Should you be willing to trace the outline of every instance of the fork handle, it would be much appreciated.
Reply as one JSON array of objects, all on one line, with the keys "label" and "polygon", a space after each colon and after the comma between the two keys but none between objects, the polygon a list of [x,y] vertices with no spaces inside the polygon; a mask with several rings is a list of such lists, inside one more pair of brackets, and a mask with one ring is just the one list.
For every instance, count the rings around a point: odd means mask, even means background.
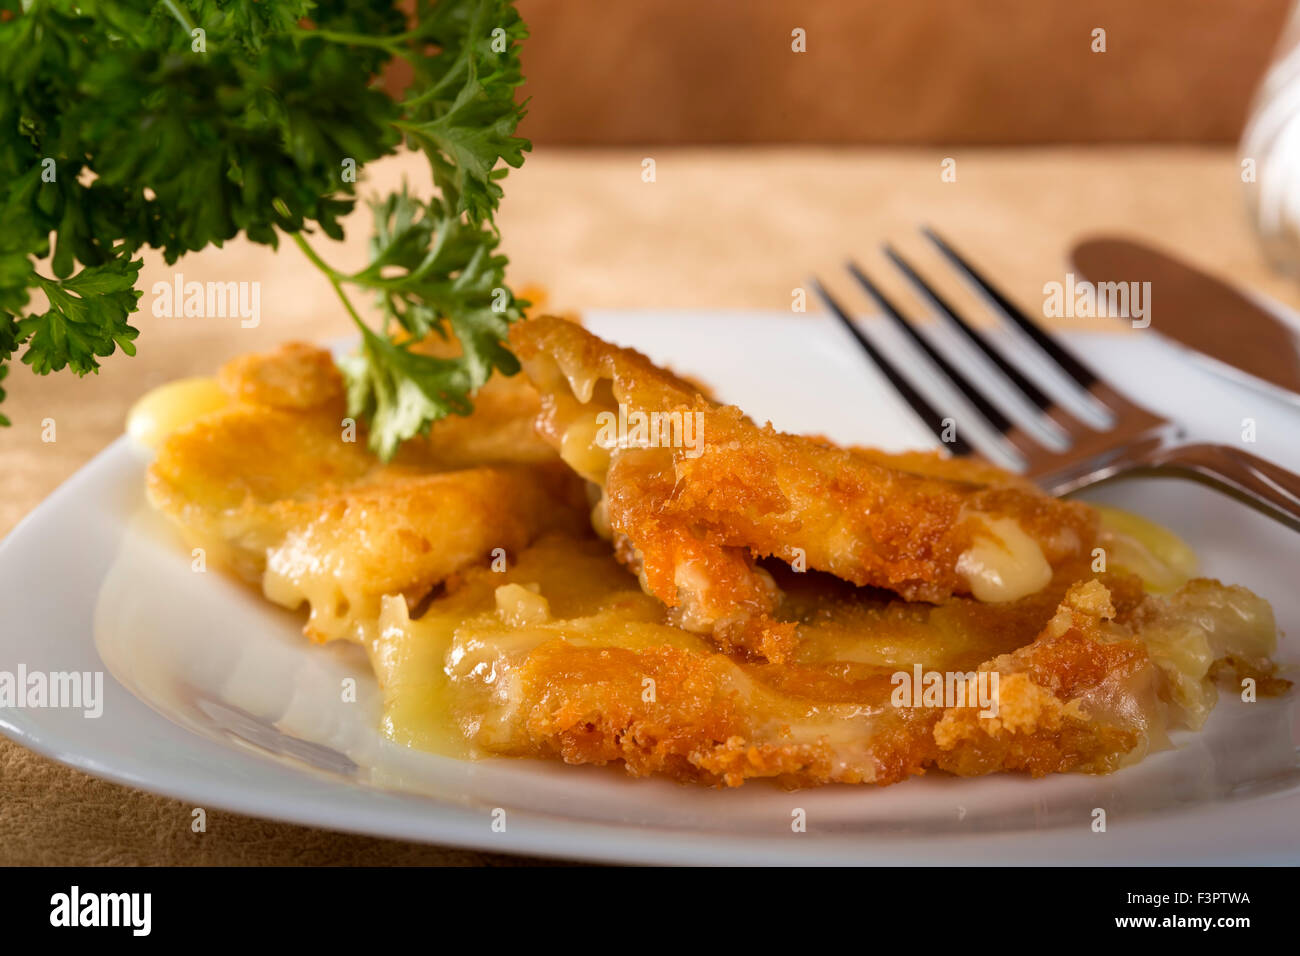
[{"label": "fork handle", "polygon": [[1281,522],[1300,532],[1300,476],[1263,459],[1232,446],[1216,444],[1187,444],[1159,448],[1146,455],[1142,464],[1148,467],[1184,472],[1204,480],[1248,501]]}]

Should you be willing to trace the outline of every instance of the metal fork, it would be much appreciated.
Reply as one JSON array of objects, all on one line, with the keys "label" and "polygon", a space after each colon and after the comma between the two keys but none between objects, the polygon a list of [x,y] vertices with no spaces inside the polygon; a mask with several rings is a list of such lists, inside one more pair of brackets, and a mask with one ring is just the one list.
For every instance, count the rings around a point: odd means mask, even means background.
[{"label": "metal fork", "polygon": [[[1019,328],[1049,362],[1113,419],[1110,427],[1096,428],[1063,408],[1031,380],[996,344],[968,323],[919,273],[890,246],[884,248],[889,259],[928,301],[937,315],[959,334],[959,339],[990,360],[1018,393],[1069,443],[1064,452],[1048,447],[1034,433],[1021,427],[923,336],[908,318],[855,263],[848,263],[849,272],[890,321],[926,354],[957,391],[969,401],[988,427],[1017,452],[1023,463],[1022,472],[1050,494],[1060,496],[1118,476],[1140,473],[1174,473],[1204,481],[1243,500],[1294,529],[1300,531],[1300,476],[1233,446],[1185,442],[1183,427],[1134,403],[1095,372],[1052,335],[1029,318],[945,240],[927,228],[922,232],[1000,317]],[[814,278],[812,288],[921,419],[955,456],[979,453],[950,419],[944,418],[854,322],[844,307]]]}]

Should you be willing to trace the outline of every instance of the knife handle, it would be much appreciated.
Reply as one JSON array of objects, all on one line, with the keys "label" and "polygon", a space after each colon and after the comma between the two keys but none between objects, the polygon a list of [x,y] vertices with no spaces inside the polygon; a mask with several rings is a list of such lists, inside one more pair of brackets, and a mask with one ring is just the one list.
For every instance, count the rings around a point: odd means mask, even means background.
[{"label": "knife handle", "polygon": [[1215,485],[1239,497],[1295,530],[1300,531],[1300,476],[1270,462],[1232,446],[1216,444],[1188,444],[1157,449],[1142,463],[1150,467],[1184,472]]}]

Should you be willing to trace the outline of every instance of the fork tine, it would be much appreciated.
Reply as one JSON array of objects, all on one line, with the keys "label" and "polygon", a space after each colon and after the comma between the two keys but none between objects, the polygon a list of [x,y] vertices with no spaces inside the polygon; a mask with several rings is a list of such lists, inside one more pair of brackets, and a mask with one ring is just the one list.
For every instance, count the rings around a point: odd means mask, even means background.
[{"label": "fork tine", "polygon": [[1076,438],[1083,433],[1096,431],[1095,427],[1073,415],[1035,384],[984,335],[969,324],[930,283],[926,280],[887,242],[883,247],[886,255],[917,289],[921,291],[939,314],[943,316],[962,333],[968,342],[993,363],[1029,403],[1038,409],[1045,416],[1041,420],[1058,439],[1065,440]]},{"label": "fork tine", "polygon": [[964,337],[986,357],[1015,385],[1028,401],[1041,411],[1047,411],[1054,404],[1052,399],[989,343],[987,339],[962,318],[950,304],[889,244],[884,244],[883,252],[913,285],[920,291],[939,313],[963,333]]},{"label": "fork tine", "polygon": [[856,325],[839,302],[835,300],[817,279],[813,278],[811,282],[814,290],[831,313],[854,338],[894,388],[914,410],[926,426],[949,450],[953,455],[964,456],[972,454],[972,448],[955,430],[950,440],[945,441],[944,434],[948,429],[943,419],[929,403],[885,357]]},{"label": "fork tine", "polygon": [[951,383],[984,417],[989,425],[1006,439],[1020,452],[1028,455],[1034,451],[1034,446],[1026,440],[1023,434],[1008,417],[987,398],[961,371],[956,368],[916,329],[912,323],[883,293],[855,262],[850,261],[847,265],[848,270],[862,287],[876,302],[893,323],[934,362]]},{"label": "fork tine", "polygon": [[1009,319],[1034,341],[1037,346],[1086,392],[1102,379],[1097,374],[1063,346],[1055,337],[1045,331],[985,278],[947,242],[929,227],[923,227],[922,232],[939,250],[942,254],[964,274],[1005,317]]}]

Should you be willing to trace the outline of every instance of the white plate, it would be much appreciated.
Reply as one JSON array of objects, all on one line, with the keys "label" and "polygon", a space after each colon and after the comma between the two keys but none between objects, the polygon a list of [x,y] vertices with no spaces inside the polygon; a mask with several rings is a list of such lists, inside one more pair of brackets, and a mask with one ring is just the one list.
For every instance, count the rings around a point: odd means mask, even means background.
[{"label": "white plate", "polygon": [[[143,459],[122,439],[62,486],[0,545],[0,671],[106,671],[102,717],[64,709],[0,710],[0,730],[26,746],[93,774],[182,799],[192,804],[331,828],[495,850],[600,860],[687,863],[1079,863],[1300,862],[1300,779],[1296,748],[1300,727],[1292,698],[1249,704],[1226,698],[1201,734],[1178,734],[1177,747],[1111,776],[1062,775],[1036,781],[1012,775],[963,780],[934,775],[887,788],[833,787],[790,793],[760,782],[726,792],[625,777],[620,770],[512,760],[465,763],[397,748],[382,739],[376,727],[377,689],[361,657],[348,648],[317,648],[300,638],[298,616],[276,610],[219,574],[193,574],[188,554],[143,503]],[[764,315],[620,312],[589,314],[592,329],[710,381],[722,396],[781,426],[889,448],[929,442],[842,331],[823,318]],[[1272,601],[1284,632],[1300,623],[1295,534],[1198,484],[1162,479],[1111,485],[1092,497],[1138,510],[1176,529],[1198,549],[1205,573],[1248,585]],[[1075,345],[1136,397],[1187,422],[1200,437],[1239,441],[1244,417],[1254,419],[1260,453],[1300,470],[1300,449],[1288,446],[1300,423],[1296,409],[1216,379],[1146,336],[1075,336]],[[358,678],[359,702],[341,702],[340,680]],[[1300,660],[1293,638],[1284,639],[1279,657],[1290,664]],[[1106,810],[1107,832],[1092,832],[1095,808]],[[807,832],[791,832],[795,809],[806,812]]]}]

